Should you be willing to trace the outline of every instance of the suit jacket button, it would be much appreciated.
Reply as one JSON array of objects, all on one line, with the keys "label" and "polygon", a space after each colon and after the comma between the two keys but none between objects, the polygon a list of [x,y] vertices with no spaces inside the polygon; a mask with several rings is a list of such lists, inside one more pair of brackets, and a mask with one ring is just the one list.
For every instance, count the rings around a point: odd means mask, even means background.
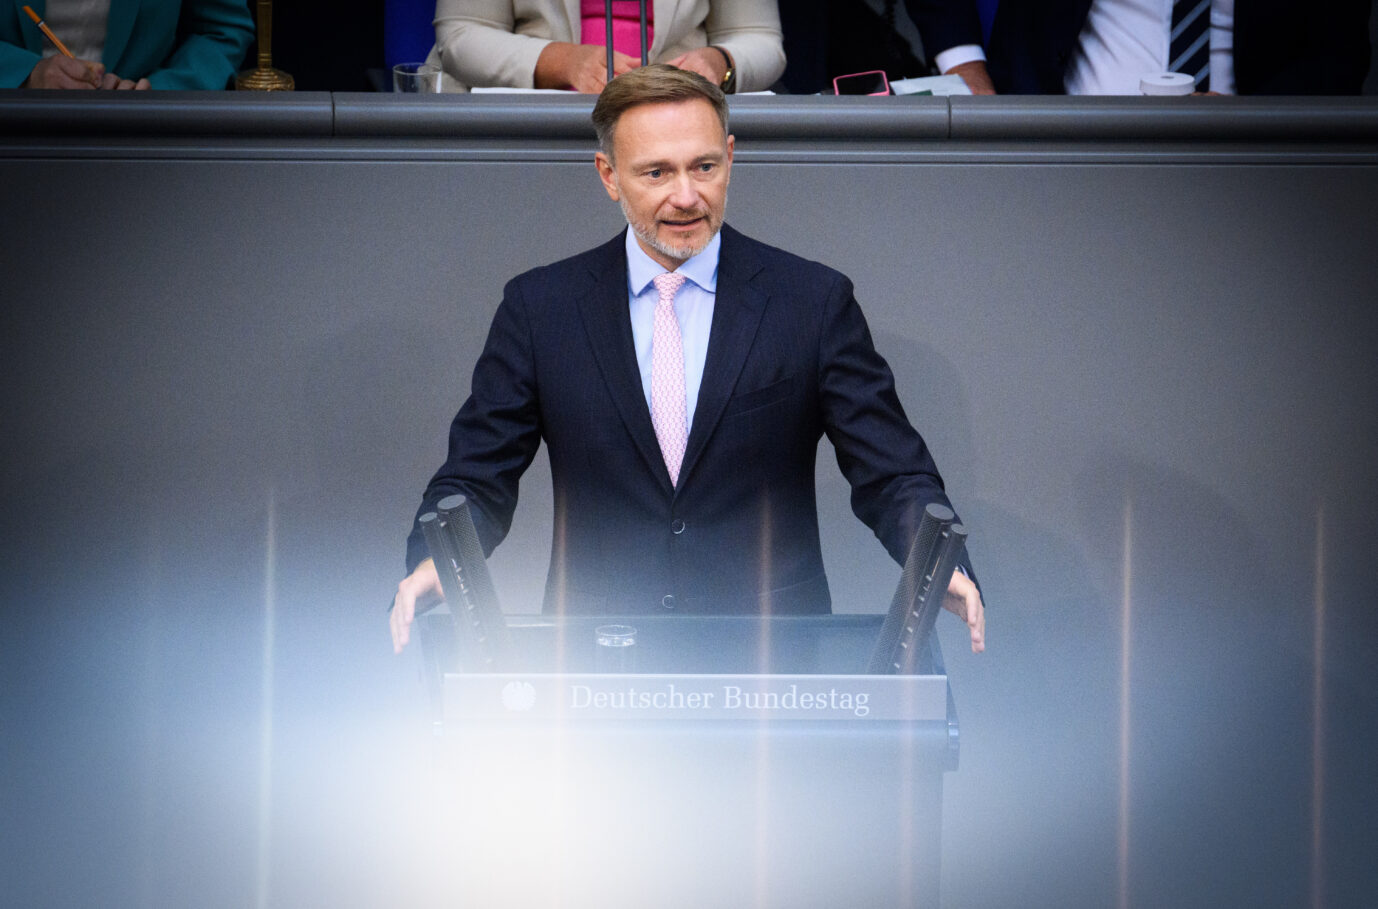
[{"label": "suit jacket button", "polygon": [[672,595],[667,595],[662,598],[661,605],[668,610],[674,609],[676,605],[676,598]]},{"label": "suit jacket button", "polygon": [[678,535],[682,533],[685,529],[685,523],[680,519],[674,519],[671,523],[670,528],[673,534]]}]

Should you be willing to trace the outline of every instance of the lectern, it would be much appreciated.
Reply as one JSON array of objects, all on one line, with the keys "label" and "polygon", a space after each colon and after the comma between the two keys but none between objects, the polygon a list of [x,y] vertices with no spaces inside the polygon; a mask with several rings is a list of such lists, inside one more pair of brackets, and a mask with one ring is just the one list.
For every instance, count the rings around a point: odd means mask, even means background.
[{"label": "lectern", "polygon": [[[884,616],[728,617],[641,616],[616,618],[508,616],[510,657],[502,672],[456,672],[452,617],[438,610],[417,619],[434,715],[438,812],[436,848],[445,859],[436,898],[468,905],[615,907],[869,907],[938,905],[943,772],[957,767],[957,716],[935,637],[916,675],[871,675],[866,671]],[[609,622],[634,625],[637,639],[614,673],[599,659],[596,628]]]}]

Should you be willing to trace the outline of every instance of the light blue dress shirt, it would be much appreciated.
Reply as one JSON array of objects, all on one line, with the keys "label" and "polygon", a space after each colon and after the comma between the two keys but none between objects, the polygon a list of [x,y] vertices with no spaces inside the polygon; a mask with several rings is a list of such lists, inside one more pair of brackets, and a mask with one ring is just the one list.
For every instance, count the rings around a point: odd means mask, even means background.
[{"label": "light blue dress shirt", "polygon": [[[721,233],[715,235],[703,252],[687,260],[676,271],[687,279],[676,295],[674,305],[683,340],[687,413],[687,428],[692,429],[698,395],[703,375],[714,307],[721,238]],[[641,249],[632,231],[628,228],[626,235],[630,315],[635,349],[645,397],[650,407],[652,350],[655,308],[659,300],[659,293],[652,282],[655,277],[667,271]]]}]

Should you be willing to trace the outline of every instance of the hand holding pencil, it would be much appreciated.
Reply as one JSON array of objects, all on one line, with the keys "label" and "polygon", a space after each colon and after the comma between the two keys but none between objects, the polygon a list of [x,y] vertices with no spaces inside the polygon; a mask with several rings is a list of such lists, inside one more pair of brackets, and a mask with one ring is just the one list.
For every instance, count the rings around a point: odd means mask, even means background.
[{"label": "hand holding pencil", "polygon": [[34,67],[24,85],[30,88],[73,89],[146,89],[150,87],[147,79],[141,79],[136,82],[106,72],[103,64],[76,58],[32,8],[26,5],[23,9],[58,51],[60,55],[42,59]]}]

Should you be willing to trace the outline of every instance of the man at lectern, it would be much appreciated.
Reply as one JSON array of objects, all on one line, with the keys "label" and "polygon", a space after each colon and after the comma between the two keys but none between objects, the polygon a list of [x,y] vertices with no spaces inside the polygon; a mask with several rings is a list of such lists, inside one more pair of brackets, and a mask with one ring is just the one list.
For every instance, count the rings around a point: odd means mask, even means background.
[{"label": "man at lectern", "polygon": [[[448,458],[426,488],[418,517],[447,495],[466,495],[485,555],[507,535],[521,477],[544,440],[551,464],[555,528],[544,603],[546,612],[566,614],[827,614],[831,604],[820,548],[814,489],[817,444],[826,433],[852,490],[852,508],[902,564],[926,504],[947,502],[940,476],[925,444],[903,412],[889,367],[875,349],[847,277],[744,236],[722,222],[734,151],[723,92],[702,77],[661,64],[619,75],[602,92],[592,115],[600,144],[594,163],[609,197],[620,205],[631,228],[597,248],[509,281],[473,375],[470,396],[452,422]],[[395,651],[405,647],[417,605],[440,596],[439,579],[415,524],[406,552],[409,574],[399,585],[390,618]],[[973,651],[984,649],[983,603],[974,582],[955,572],[944,604],[969,625]]]}]

